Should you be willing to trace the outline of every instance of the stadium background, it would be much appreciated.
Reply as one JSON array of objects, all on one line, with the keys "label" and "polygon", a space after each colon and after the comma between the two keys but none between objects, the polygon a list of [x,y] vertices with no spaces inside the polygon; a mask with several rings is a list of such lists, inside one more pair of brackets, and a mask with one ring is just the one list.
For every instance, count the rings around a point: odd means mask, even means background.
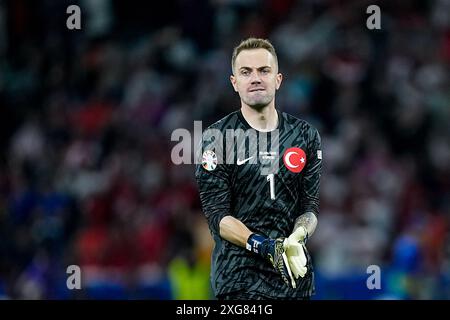
[{"label": "stadium background", "polygon": [[[200,206],[191,165],[174,166],[169,155],[174,144],[169,138],[175,128],[193,129],[193,120],[203,120],[203,128],[239,107],[239,100],[229,83],[231,49],[247,36],[270,38],[277,50],[284,81],[275,103],[282,110],[312,122],[322,134],[324,158],[319,225],[309,244],[316,268],[317,299],[450,299],[450,196],[450,2],[445,0],[427,1],[402,1],[272,0],[150,1],[144,2],[101,0],[90,1],[2,0],[0,6],[0,295],[4,299],[212,299],[209,287],[209,255],[212,243]],[[66,286],[66,267],[73,264],[81,266],[83,289],[70,291]],[[82,13],[82,30],[66,30],[67,6],[78,3]],[[366,29],[366,7],[377,3],[381,9],[381,30]],[[378,265],[381,269],[381,290],[367,290],[367,266]]]}]

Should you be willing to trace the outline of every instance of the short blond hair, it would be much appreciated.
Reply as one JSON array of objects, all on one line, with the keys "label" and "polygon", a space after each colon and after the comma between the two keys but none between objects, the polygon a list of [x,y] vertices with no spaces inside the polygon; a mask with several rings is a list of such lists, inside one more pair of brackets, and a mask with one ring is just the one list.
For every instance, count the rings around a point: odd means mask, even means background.
[{"label": "short blond hair", "polygon": [[265,49],[271,53],[275,60],[277,67],[278,65],[278,61],[276,52],[274,47],[269,40],[265,39],[257,38],[252,38],[252,37],[244,40],[237,46],[234,48],[232,56],[231,65],[233,72],[236,59],[239,53],[245,50],[261,49]]}]

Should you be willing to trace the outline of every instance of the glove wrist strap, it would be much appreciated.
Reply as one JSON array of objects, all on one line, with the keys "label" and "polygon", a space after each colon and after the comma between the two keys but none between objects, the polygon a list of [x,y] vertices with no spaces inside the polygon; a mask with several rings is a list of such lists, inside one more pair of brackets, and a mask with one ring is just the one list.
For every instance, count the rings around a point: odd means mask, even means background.
[{"label": "glove wrist strap", "polygon": [[[306,244],[307,240],[308,242],[309,236],[308,232],[306,228],[307,227],[301,226],[300,227],[304,229],[305,233],[305,235],[301,242],[304,244]],[[294,233],[296,229],[297,230],[296,228],[294,231]]]},{"label": "glove wrist strap", "polygon": [[268,239],[265,237],[261,235],[253,233],[249,237],[246,244],[246,249],[259,255],[264,256],[266,250],[265,249],[266,245],[265,245]]},{"label": "glove wrist strap", "polygon": [[308,242],[309,236],[309,235],[307,231],[306,232],[304,239],[302,240],[303,244],[306,244],[307,240]]}]

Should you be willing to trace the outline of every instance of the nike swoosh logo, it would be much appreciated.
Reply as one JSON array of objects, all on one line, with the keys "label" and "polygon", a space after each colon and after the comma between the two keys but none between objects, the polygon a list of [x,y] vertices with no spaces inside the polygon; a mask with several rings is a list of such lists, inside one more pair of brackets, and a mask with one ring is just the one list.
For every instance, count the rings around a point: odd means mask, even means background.
[{"label": "nike swoosh logo", "polygon": [[253,156],[248,158],[247,158],[243,160],[237,159],[237,165],[239,166],[247,162],[248,161],[253,158]]}]

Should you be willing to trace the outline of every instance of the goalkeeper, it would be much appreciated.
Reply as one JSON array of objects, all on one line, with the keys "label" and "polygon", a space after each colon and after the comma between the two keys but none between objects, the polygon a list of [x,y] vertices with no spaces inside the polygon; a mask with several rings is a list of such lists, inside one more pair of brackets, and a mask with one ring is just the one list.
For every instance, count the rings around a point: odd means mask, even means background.
[{"label": "goalkeeper", "polygon": [[[275,93],[282,83],[282,74],[278,72],[278,63],[275,50],[269,40],[248,38],[233,50],[231,84],[240,97],[241,108],[212,125],[203,134],[201,147],[195,173],[203,210],[215,242],[211,263],[211,283],[215,296],[220,299],[309,299],[314,292],[314,275],[312,261],[306,247],[308,238],[312,236],[317,224],[320,178],[322,166],[322,155],[320,135],[316,129],[307,122],[280,111],[275,106]],[[230,144],[229,132],[237,134]],[[252,136],[258,136],[258,139],[250,141]]]}]

